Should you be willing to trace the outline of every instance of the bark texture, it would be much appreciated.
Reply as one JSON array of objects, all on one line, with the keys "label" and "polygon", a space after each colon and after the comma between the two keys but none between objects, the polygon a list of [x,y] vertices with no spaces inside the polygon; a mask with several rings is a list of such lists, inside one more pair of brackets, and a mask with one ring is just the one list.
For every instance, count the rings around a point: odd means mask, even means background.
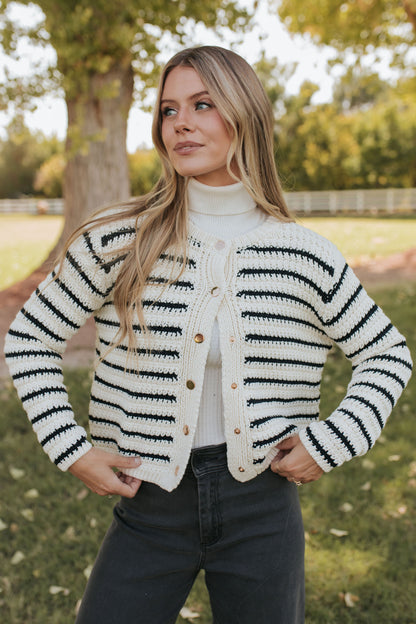
[{"label": "bark texture", "polygon": [[128,199],[130,195],[130,187],[126,146],[127,120],[133,94],[133,72],[130,64],[125,67],[118,65],[106,74],[98,74],[91,77],[88,93],[67,99],[68,119],[68,131],[66,145],[67,162],[64,179],[65,218],[63,231],[57,244],[47,261],[51,265],[68,237],[85,219],[102,206]]}]

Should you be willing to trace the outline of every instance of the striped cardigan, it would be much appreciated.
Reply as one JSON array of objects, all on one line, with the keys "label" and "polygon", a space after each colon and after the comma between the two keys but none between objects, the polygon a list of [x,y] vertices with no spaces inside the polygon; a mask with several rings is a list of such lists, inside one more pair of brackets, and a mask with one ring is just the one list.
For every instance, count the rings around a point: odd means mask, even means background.
[{"label": "striped cardigan", "polygon": [[[94,315],[97,331],[97,356],[105,356],[97,364],[91,390],[90,429],[92,444],[107,450],[142,457],[141,467],[127,472],[170,491],[179,485],[191,451],[213,322],[218,317],[222,362],[222,387],[229,470],[238,481],[247,481],[266,469],[275,455],[277,442],[297,433],[310,454],[325,472],[366,451],[374,444],[411,374],[411,358],[403,337],[368,296],[338,250],[329,241],[296,223],[281,223],[270,217],[258,228],[230,241],[221,241],[189,224],[189,253],[184,273],[173,283],[166,286],[168,279],[180,266],[169,250],[160,256],[151,273],[142,300],[151,340],[142,334],[137,319],[134,325],[138,355],[126,361],[127,343],[108,351],[120,327],[113,303],[113,287],[123,261],[118,250],[136,235],[132,223],[122,222],[116,227],[102,226],[80,237],[70,248],[58,279],[49,277],[38,288],[15,319],[6,338],[6,356],[17,390],[42,446],[54,463],[64,470],[91,448],[85,430],[76,424],[63,383],[61,361],[66,342],[90,316]],[[320,385],[324,363],[334,340],[352,362],[352,377],[343,400],[327,420],[319,420]]]}]

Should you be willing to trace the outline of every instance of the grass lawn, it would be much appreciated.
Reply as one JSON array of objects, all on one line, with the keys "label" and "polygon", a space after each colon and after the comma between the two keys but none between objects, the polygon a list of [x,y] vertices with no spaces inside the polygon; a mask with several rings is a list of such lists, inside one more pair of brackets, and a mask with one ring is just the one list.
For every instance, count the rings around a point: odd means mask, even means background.
[{"label": "grass lawn", "polygon": [[[345,217],[310,217],[299,219],[300,223],[330,239],[336,244],[353,266],[358,265],[371,258],[384,257],[394,253],[408,250],[416,245],[416,218],[397,219],[393,218],[377,218]],[[0,291],[30,274],[48,255],[60,233],[63,223],[62,217],[50,216],[0,215]]]},{"label": "grass lawn", "polygon": [[53,247],[61,231],[63,224],[63,218],[59,216],[48,216],[8,215],[0,215],[0,291],[28,276],[46,258]]},{"label": "grass lawn", "polygon": [[[304,515],[307,549],[307,624],[416,624],[416,509],[415,505],[416,479],[414,408],[416,401],[416,383],[412,380],[393,414],[379,443],[365,458],[358,458],[326,475],[319,481],[299,489]],[[110,519],[113,501],[89,493],[72,475],[60,473],[43,454],[10,385],[6,385],[0,392],[2,415],[0,422],[0,487],[2,494],[0,506],[0,621],[6,624],[73,624],[76,605],[82,594],[87,575]],[[416,346],[416,327],[414,321],[416,302],[416,284],[410,284],[375,293],[376,300],[406,336],[414,353]],[[327,416],[343,396],[351,368],[337,350],[332,350],[324,372],[322,415]],[[65,371],[71,397],[78,420],[85,425],[90,377],[85,370]],[[189,608],[201,616],[192,621],[207,624],[212,622],[202,578],[199,578],[187,602]],[[179,617],[178,624],[186,621]]]}]

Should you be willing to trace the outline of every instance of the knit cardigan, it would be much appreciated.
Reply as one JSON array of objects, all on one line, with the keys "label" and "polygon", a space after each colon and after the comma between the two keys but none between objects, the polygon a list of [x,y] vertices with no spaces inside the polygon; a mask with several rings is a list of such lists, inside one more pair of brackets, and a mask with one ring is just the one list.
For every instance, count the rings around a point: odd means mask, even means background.
[{"label": "knit cardigan", "polygon": [[[325,472],[355,456],[362,455],[374,444],[411,374],[411,358],[403,337],[364,290],[338,250],[326,239],[295,223],[282,223],[269,216],[260,227],[227,242],[189,225],[187,266],[181,276],[168,286],[167,281],[180,267],[169,249],[162,254],[154,266],[143,296],[143,306],[151,338],[142,334],[137,319],[134,325],[138,356],[126,360],[127,342],[109,351],[120,326],[113,302],[114,284],[123,261],[118,251],[136,235],[133,223],[120,221],[115,227],[101,226],[79,237],[68,252],[59,277],[45,279],[17,316],[6,337],[5,354],[14,382],[40,443],[56,465],[65,470],[91,448],[85,429],[76,424],[63,381],[61,362],[66,342],[91,315],[95,315],[97,360],[91,392],[89,419],[92,444],[112,452],[141,457],[143,464],[127,473],[171,491],[181,482],[191,451],[213,322],[218,317],[222,363],[222,388],[229,471],[239,481],[247,481],[266,469],[276,454],[279,441],[299,433],[303,445]],[[352,377],[341,403],[326,420],[319,420],[320,387],[324,363],[334,341],[352,362]]]}]

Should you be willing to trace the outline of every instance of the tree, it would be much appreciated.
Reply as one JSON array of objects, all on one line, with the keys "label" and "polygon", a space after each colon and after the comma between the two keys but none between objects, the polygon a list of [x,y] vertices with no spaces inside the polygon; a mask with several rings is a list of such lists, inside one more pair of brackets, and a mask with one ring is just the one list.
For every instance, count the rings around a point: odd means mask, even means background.
[{"label": "tree", "polygon": [[[136,75],[138,89],[143,99],[149,87],[154,85],[160,51],[168,45],[167,32],[178,43],[187,42],[187,24],[202,22],[209,27],[243,30],[249,19],[247,11],[238,9],[234,0],[206,0],[199,2],[188,0],[86,0],[39,0],[35,3],[43,11],[43,17],[37,25],[24,28],[13,24],[8,12],[9,7],[17,4],[12,0],[3,0],[0,10],[3,20],[0,37],[3,48],[8,54],[16,53],[19,38],[25,37],[34,43],[42,45],[51,44],[56,52],[56,64],[31,81],[13,80],[2,89],[3,99],[13,97],[24,103],[26,95],[40,94],[54,87],[63,90],[68,110],[68,131],[66,143],[66,166],[64,184],[65,206],[65,225],[61,240],[95,209],[103,204],[128,199],[130,192],[126,139],[127,117],[134,95],[134,79]],[[19,5],[34,5],[28,0],[20,0]]]},{"label": "tree", "polygon": [[7,129],[7,136],[4,140],[0,140],[0,198],[17,198],[23,195],[32,195],[34,191],[34,184],[36,173],[42,163],[62,150],[62,145],[56,137],[46,138],[41,132],[31,132],[25,125],[21,115],[12,120]]},{"label": "tree", "polygon": [[282,0],[279,4],[278,13],[291,33],[309,34],[315,43],[329,45],[342,52],[347,49],[360,53],[372,51],[379,48],[386,48],[395,49],[400,45],[406,48],[414,44],[416,36],[416,0],[402,0],[398,2],[391,0],[317,0],[313,3],[302,0]]}]

